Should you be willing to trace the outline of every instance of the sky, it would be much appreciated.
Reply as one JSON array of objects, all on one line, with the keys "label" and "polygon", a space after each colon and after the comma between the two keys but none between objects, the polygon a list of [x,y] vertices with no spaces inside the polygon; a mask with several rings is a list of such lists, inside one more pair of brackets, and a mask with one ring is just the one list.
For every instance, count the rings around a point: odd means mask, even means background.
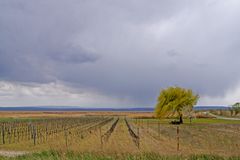
[{"label": "sky", "polygon": [[137,107],[144,106],[150,107],[154,106],[161,89],[171,86],[178,86],[191,89],[200,96],[198,105],[230,105],[240,100],[240,76],[239,72],[240,52],[240,0],[234,0],[115,0],[43,0],[39,1],[19,0],[0,0],[0,106],[38,106],[42,105],[61,106],[106,107]]}]

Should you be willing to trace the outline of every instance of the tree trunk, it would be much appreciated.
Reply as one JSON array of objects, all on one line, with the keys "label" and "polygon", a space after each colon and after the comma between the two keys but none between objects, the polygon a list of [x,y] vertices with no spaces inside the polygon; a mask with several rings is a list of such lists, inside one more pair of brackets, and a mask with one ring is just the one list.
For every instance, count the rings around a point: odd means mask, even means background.
[{"label": "tree trunk", "polygon": [[183,124],[183,119],[182,114],[180,114],[179,121],[180,124]]}]

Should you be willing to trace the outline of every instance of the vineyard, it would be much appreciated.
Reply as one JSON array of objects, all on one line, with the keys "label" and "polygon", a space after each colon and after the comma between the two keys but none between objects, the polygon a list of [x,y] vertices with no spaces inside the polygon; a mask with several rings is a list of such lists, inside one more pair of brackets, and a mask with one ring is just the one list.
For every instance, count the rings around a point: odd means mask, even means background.
[{"label": "vineyard", "polygon": [[204,154],[233,155],[240,155],[240,124],[224,124],[220,123],[212,124],[194,124],[174,125],[154,119],[136,119],[124,116],[79,116],[81,117],[49,118],[30,120],[19,120],[8,122],[0,122],[0,149],[3,150],[30,151],[39,151],[52,149],[59,150],[70,150],[80,152],[88,152],[112,154],[117,153],[129,153],[133,154],[137,153],[150,152],[166,155],[171,155],[180,154],[184,155],[193,154]]},{"label": "vineyard", "polygon": [[[0,123],[1,130],[0,131],[0,142],[1,146],[16,146],[16,144],[26,144],[26,143],[30,146],[35,146],[48,143],[52,141],[56,141],[60,139],[64,139],[66,147],[71,143],[70,140],[77,139],[84,139],[88,135],[97,130],[101,130],[102,127],[109,123],[115,119],[112,117],[81,117],[79,118],[63,118],[47,119],[30,121],[26,121],[4,122]],[[107,135],[112,134],[110,133],[114,130],[110,129],[106,134]],[[116,126],[117,120],[113,126]]]}]

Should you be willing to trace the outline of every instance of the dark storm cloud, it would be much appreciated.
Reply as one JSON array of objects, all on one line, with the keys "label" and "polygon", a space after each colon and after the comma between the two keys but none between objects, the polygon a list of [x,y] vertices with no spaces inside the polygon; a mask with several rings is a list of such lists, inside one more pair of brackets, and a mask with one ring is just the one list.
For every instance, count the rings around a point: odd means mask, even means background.
[{"label": "dark storm cloud", "polygon": [[58,61],[64,63],[73,63],[73,64],[89,62],[95,62],[100,57],[94,54],[86,52],[88,51],[83,51],[79,49],[75,49],[71,47],[72,48],[63,48],[57,52],[50,54],[49,57],[50,58],[54,61]]},{"label": "dark storm cloud", "polygon": [[178,85],[192,88],[198,93],[211,96],[221,95],[227,90],[234,87],[239,81],[238,71],[239,63],[240,39],[238,35],[240,31],[240,6],[239,2],[234,0],[226,1],[205,0],[201,1],[187,0],[180,1],[176,0],[152,1],[141,0],[119,1],[114,1],[107,0],[103,1],[67,0],[49,0],[38,1],[16,0],[0,0],[0,79],[12,81],[35,82],[43,83],[61,80],[77,88],[80,87],[93,88],[104,94],[121,98],[126,97],[134,100],[136,104],[147,105],[153,105],[160,89],[170,85]]},{"label": "dark storm cloud", "polygon": [[168,52],[167,50],[167,55],[171,57],[174,57],[179,55],[179,53],[174,50],[169,50]]}]

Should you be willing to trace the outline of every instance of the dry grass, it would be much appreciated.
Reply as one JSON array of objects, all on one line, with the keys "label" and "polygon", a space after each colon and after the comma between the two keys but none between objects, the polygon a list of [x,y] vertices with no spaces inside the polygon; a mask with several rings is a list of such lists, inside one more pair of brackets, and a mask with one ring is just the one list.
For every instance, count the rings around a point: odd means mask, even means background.
[{"label": "dry grass", "polygon": [[86,111],[73,111],[75,112],[67,111],[57,111],[59,112],[53,111],[31,111],[16,111],[12,112],[6,111],[1,111],[0,113],[0,117],[3,118],[47,118],[66,117],[70,117],[89,116],[125,116],[134,118],[135,117],[153,117],[154,115],[153,113],[149,112],[108,112],[102,111],[104,112],[96,111],[92,112]]},{"label": "dry grass", "polygon": [[[193,154],[213,154],[217,155],[226,156],[240,155],[240,124],[195,124],[191,125],[190,124],[186,125],[180,125],[179,128],[180,150],[179,153],[184,155]],[[163,146],[172,145],[175,150],[177,149],[177,126],[172,125],[168,124],[161,124],[159,129],[157,124],[150,124],[149,127],[146,123],[141,125],[143,131],[144,129],[148,133],[148,137],[153,137],[153,139],[158,140]],[[158,133],[158,132],[160,132],[160,137]]]}]

